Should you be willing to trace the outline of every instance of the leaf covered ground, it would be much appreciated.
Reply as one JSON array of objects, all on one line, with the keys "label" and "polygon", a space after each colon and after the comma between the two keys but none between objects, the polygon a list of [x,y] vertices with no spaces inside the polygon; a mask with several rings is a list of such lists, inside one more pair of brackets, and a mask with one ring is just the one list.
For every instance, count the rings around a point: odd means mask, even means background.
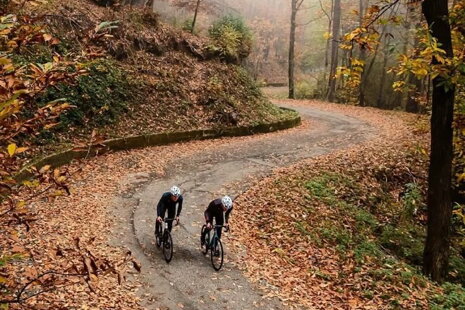
[{"label": "leaf covered ground", "polygon": [[[408,114],[309,102],[303,104],[364,119],[379,129],[379,135],[376,139],[348,150],[309,160],[293,167],[280,169],[237,199],[232,221],[234,249],[239,255],[237,265],[245,267],[244,273],[270,296],[278,296],[289,307],[300,309],[427,309],[460,309],[463,304],[463,288],[453,283],[439,288],[420,275],[417,258],[421,251],[422,229],[425,218],[423,197],[427,160],[427,122]],[[127,176],[150,172],[163,177],[167,163],[209,148],[217,148],[229,143],[231,139],[218,139],[109,154],[67,166],[69,196],[64,187],[53,195],[37,196],[12,214],[2,208],[0,246],[3,250],[0,262],[0,286],[2,298],[15,298],[22,287],[28,285],[21,296],[24,303],[10,305],[10,309],[93,309],[140,309],[138,289],[142,284],[138,279],[139,265],[127,251],[118,245],[113,208],[114,197],[128,191]],[[306,122],[300,128],[265,135],[285,135],[309,126]],[[259,142],[261,136],[234,138]],[[18,201],[30,194],[25,189]]]},{"label": "leaf covered ground", "polygon": [[325,309],[463,309],[465,295],[461,285],[448,284],[441,289],[422,276],[420,270],[425,218],[424,194],[428,161],[427,155],[428,135],[426,118],[401,113],[359,108],[348,106],[323,105],[309,101],[302,104],[335,111],[362,118],[378,128],[380,134],[376,139],[350,149],[309,160],[289,168],[282,169],[260,182],[236,200],[237,210],[235,214],[234,241],[237,252],[245,254],[241,257],[238,265],[243,266],[247,275],[271,296],[277,296],[292,308]]},{"label": "leaf covered ground", "polygon": [[[66,177],[67,188],[58,190],[51,195],[44,193],[33,198],[27,188],[16,197],[17,200],[27,200],[27,204],[10,213],[6,205],[0,205],[0,227],[2,255],[0,261],[0,297],[13,301],[20,294],[21,303],[11,303],[8,309],[87,309],[140,309],[138,289],[142,284],[138,279],[138,269],[147,267],[141,266],[125,248],[120,246],[118,237],[121,232],[114,230],[119,220],[114,214],[114,199],[130,190],[133,185],[127,181],[130,175],[137,179],[140,173],[161,177],[166,173],[167,164],[174,160],[179,161],[205,149],[214,149],[228,144],[232,139],[242,141],[273,135],[283,135],[308,127],[309,123],[304,123],[301,127],[279,132],[256,136],[199,141],[109,154],[75,163],[64,168],[61,175]],[[28,183],[36,193],[46,189],[46,182],[42,185]],[[155,220],[151,214],[146,221]],[[55,171],[48,171],[53,175]]]}]

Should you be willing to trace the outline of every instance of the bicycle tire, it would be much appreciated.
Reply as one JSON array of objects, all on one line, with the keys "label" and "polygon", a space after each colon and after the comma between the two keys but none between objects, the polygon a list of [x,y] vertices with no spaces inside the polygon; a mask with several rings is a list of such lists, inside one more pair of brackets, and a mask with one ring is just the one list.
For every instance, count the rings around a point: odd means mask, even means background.
[{"label": "bicycle tire", "polygon": [[202,244],[202,235],[204,232],[206,228],[206,225],[203,225],[201,230],[200,239],[202,253],[205,255],[208,253],[210,240],[210,231],[207,231],[205,235],[205,241],[203,245]]},{"label": "bicycle tire", "polygon": [[163,238],[163,254],[166,262],[168,263],[172,260],[173,254],[173,244],[171,235],[169,231],[167,230],[165,230]]},{"label": "bicycle tire", "polygon": [[[222,243],[220,239],[217,239],[216,242],[216,246],[214,245],[212,246],[210,250],[211,250],[210,254],[211,258],[211,262],[213,267],[216,271],[218,271],[222,268],[224,256],[223,248]],[[217,256],[215,255],[215,251],[217,250],[219,251],[219,255]]]},{"label": "bicycle tire", "polygon": [[162,242],[162,238],[160,237],[162,233],[162,229],[161,224],[158,230],[158,233],[156,229],[155,232],[156,246],[159,248],[160,247]]}]

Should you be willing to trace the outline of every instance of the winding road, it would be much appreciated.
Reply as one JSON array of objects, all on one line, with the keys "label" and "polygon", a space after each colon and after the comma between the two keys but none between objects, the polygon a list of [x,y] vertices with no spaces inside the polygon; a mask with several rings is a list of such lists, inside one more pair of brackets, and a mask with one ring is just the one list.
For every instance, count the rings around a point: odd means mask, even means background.
[{"label": "winding road", "polygon": [[[310,107],[285,105],[296,110],[301,114],[304,125],[291,130],[246,138],[232,138],[225,140],[218,140],[218,146],[203,150],[190,157],[181,158],[167,170],[167,175],[162,178],[155,178],[148,174],[130,175],[127,179],[133,183],[134,190],[115,200],[116,216],[121,219],[114,243],[127,246],[142,264],[143,268],[141,275],[135,275],[144,285],[137,290],[146,309],[232,309],[236,310],[257,309],[285,309],[278,300],[262,297],[263,293],[249,283],[236,266],[228,259],[238,254],[228,251],[226,238],[226,262],[220,273],[213,270],[208,257],[203,256],[199,249],[199,233],[203,220],[203,212],[207,204],[213,199],[226,193],[234,197],[248,188],[252,181],[251,176],[260,178],[271,173],[275,168],[288,166],[301,160],[343,149],[376,136],[375,129],[359,119]],[[172,263],[166,264],[160,250],[156,248],[153,237],[155,213],[155,206],[161,194],[174,184],[181,186],[185,201],[181,217],[181,224],[173,229],[175,251]],[[231,221],[235,220],[232,212]]]}]

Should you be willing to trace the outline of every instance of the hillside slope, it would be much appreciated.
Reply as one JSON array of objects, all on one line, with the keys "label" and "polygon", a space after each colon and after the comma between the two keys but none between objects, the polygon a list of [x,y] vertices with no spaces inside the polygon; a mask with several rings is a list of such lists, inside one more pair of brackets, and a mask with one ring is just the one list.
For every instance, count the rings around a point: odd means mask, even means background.
[{"label": "hillside slope", "polygon": [[[195,36],[161,23],[155,13],[121,6],[102,7],[89,0],[72,0],[64,2],[52,0],[42,7],[32,9],[33,14],[40,16],[45,14],[47,29],[61,42],[53,48],[65,54],[83,55],[80,60],[88,73],[78,78],[75,85],[62,84],[51,88],[38,100],[39,105],[63,97],[76,107],[61,116],[61,123],[50,132],[45,133],[36,140],[40,144],[49,144],[51,138],[63,143],[86,140],[94,128],[105,137],[113,137],[182,129],[209,128],[246,125],[278,120],[291,116],[290,112],[284,112],[272,105],[261,93],[246,71],[239,65],[227,62],[212,48],[208,39]],[[51,57],[55,51],[47,49],[43,55],[36,55],[35,59]]]}]

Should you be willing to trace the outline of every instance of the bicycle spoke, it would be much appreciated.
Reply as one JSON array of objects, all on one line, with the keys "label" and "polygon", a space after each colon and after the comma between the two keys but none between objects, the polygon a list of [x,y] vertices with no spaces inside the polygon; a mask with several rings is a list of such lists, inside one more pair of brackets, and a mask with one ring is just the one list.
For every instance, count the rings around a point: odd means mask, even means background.
[{"label": "bicycle spoke", "polygon": [[171,260],[173,255],[173,246],[171,234],[167,231],[165,231],[165,233],[163,237],[163,252],[165,259],[165,260],[168,264]]},{"label": "bicycle spoke", "polygon": [[222,240],[217,239],[215,243],[217,244],[211,247],[211,262],[215,270],[218,271],[222,268],[224,255],[223,251],[223,247],[221,241]]}]

